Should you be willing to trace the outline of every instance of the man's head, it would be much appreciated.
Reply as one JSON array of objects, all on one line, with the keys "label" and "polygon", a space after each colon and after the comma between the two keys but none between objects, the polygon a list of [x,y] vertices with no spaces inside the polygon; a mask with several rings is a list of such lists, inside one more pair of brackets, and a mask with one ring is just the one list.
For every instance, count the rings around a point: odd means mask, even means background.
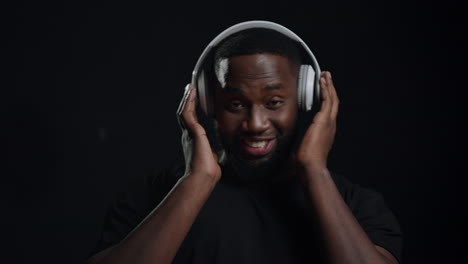
[{"label": "man's head", "polygon": [[265,176],[278,169],[280,165],[285,164],[291,152],[292,142],[295,135],[298,110],[297,105],[297,79],[300,63],[299,51],[295,42],[275,31],[266,29],[250,29],[231,36],[221,43],[214,55],[214,63],[212,79],[214,90],[214,110],[218,133],[227,155],[228,160],[247,177],[246,181],[259,180],[254,178]]}]

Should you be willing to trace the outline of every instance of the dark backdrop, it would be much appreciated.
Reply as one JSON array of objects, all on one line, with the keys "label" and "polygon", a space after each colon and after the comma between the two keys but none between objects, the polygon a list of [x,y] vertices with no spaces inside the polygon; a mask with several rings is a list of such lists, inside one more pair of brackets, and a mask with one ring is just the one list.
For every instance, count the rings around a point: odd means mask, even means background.
[{"label": "dark backdrop", "polygon": [[245,20],[260,19],[275,21],[293,30],[309,44],[324,70],[332,71],[341,102],[336,143],[330,158],[330,168],[345,174],[353,181],[380,191],[399,219],[405,234],[404,263],[453,263],[461,255],[463,222],[461,218],[466,206],[461,199],[462,185],[466,172],[462,106],[465,102],[465,52],[463,38],[466,32],[461,19],[462,1],[366,1],[311,1],[304,3],[260,1],[243,3],[217,1],[210,5],[197,2],[188,5],[178,1],[163,4],[100,2],[20,2],[4,8],[7,28],[3,32],[7,70],[2,82],[2,131],[7,165],[2,176],[4,210],[1,216],[5,233],[2,254],[13,263],[79,263],[96,243],[106,209],[119,191],[124,190],[131,179],[140,177],[150,168],[161,168],[180,155],[179,134],[175,113],[184,85],[190,81],[191,72],[200,53],[213,37],[228,26]]}]

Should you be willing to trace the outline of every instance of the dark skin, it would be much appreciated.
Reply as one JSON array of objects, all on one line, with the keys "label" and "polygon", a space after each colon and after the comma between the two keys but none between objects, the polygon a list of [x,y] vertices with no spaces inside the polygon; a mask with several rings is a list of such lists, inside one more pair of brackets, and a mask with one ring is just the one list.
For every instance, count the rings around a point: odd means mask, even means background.
[{"label": "dark skin", "polygon": [[[266,55],[255,55],[253,56],[238,56],[230,59],[229,70],[225,87],[217,87],[215,94],[215,117],[218,125],[218,129],[223,141],[223,145],[232,149],[232,151],[238,152],[241,157],[253,165],[269,160],[278,148],[285,147],[287,139],[293,136],[297,115],[296,79],[298,67],[289,65],[287,58],[282,56]],[[267,154],[259,156],[252,156],[242,147],[245,140],[250,141],[259,141],[266,140],[271,141],[271,151]]]},{"label": "dark skin", "polygon": [[[218,90],[215,97],[216,118],[223,141],[227,144],[235,145],[244,144],[243,149],[232,148],[241,156],[253,164],[258,164],[269,160],[273,152],[279,149],[286,137],[293,132],[297,116],[296,90],[297,66],[290,64],[286,57],[270,54],[256,54],[230,58],[227,82],[228,89]],[[198,123],[195,108],[195,93],[190,85],[185,94],[178,112],[185,144],[184,149],[187,167],[185,174],[163,201],[119,244],[97,254],[90,259],[88,263],[171,263],[197,215],[222,175],[217,156],[213,153],[204,128]],[[334,183],[327,168],[327,158],[334,140],[339,101],[329,72],[322,72],[321,77],[322,106],[305,134],[294,158],[295,163],[304,181],[304,189],[308,195],[309,207],[319,224],[328,262],[333,263],[397,263],[396,259],[386,250],[378,246],[373,245],[343,200]],[[271,141],[267,151],[258,154],[243,143],[247,142],[266,140]]]}]

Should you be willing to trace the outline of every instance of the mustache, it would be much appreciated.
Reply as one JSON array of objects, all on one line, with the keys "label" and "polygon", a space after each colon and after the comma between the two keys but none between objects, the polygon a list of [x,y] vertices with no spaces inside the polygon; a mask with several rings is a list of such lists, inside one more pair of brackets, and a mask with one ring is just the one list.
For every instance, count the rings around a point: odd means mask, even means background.
[{"label": "mustache", "polygon": [[277,132],[263,132],[259,133],[246,131],[247,132],[242,132],[235,135],[237,137],[273,137],[279,137],[283,136],[281,133]]}]

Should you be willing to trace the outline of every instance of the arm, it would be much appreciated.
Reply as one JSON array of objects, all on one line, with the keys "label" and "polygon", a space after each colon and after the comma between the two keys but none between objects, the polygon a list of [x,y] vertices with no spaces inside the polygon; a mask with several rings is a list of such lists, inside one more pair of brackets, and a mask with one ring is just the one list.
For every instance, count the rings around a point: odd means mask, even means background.
[{"label": "arm", "polygon": [[120,243],[97,254],[87,261],[90,263],[97,264],[111,263],[115,264],[124,263],[171,263],[190,228],[199,212],[211,193],[221,176],[221,169],[217,163],[217,159],[213,154],[204,129],[198,122],[195,113],[195,93],[191,87],[187,89],[178,112],[180,122],[183,129],[183,146],[187,165],[185,174],[157,207]]},{"label": "arm", "polygon": [[324,244],[326,257],[329,263],[371,263],[375,264],[382,263],[398,263],[394,256],[386,250],[372,243],[342,198],[326,166],[327,157],[333,143],[336,127],[336,119],[339,101],[329,72],[324,72],[320,80],[322,95],[322,104],[320,112],[315,116],[312,124],[306,132],[297,153],[297,162],[299,171],[304,181],[304,186],[311,211],[318,225],[317,229],[320,230],[321,238]]}]

